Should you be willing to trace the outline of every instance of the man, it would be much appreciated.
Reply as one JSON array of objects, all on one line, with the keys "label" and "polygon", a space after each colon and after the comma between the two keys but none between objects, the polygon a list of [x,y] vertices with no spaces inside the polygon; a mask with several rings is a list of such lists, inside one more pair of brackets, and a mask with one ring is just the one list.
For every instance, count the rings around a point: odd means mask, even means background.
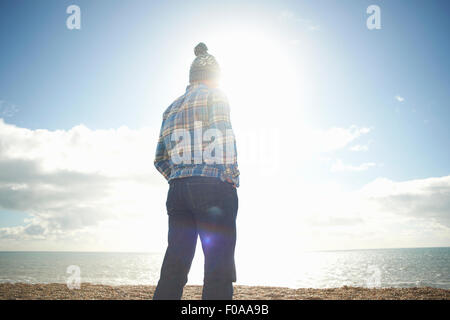
[{"label": "man", "polygon": [[239,185],[239,173],[236,157],[236,144],[230,121],[228,101],[224,93],[218,88],[220,73],[220,68],[213,55],[209,55],[205,43],[199,43],[194,50],[196,57],[190,68],[190,82],[185,93],[171,104],[164,113],[154,164],[158,170],[168,181],[170,185],[166,204],[169,221],[168,244],[161,270],[160,278],[153,299],[173,300],[181,298],[194,255],[198,236],[200,237],[205,260],[202,299],[233,299],[233,284],[236,280],[234,257],[236,238],[236,219],[238,207],[238,199],[236,189]]}]

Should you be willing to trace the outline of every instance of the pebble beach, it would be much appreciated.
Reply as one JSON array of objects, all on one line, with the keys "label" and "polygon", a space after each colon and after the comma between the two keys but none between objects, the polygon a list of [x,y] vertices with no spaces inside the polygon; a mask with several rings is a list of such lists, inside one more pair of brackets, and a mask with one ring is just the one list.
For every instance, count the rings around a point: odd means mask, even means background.
[{"label": "pebble beach", "polygon": [[[248,286],[236,285],[234,289],[234,300],[241,300],[450,300],[450,290],[427,287],[405,288],[373,288],[351,287],[345,286],[338,288],[321,289],[305,288],[295,289],[280,287]],[[80,289],[70,289],[63,283],[39,284],[10,283],[0,283],[0,300],[151,300],[155,286],[145,285],[130,285],[116,286],[82,283]],[[183,300],[201,300],[201,294],[202,286],[186,286],[183,295]]]}]

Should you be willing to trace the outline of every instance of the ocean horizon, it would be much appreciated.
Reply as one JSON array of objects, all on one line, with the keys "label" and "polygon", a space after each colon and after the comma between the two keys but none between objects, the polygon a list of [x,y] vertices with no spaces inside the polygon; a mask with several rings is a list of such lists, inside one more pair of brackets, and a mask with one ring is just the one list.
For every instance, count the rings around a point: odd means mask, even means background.
[{"label": "ocean horizon", "polygon": [[[420,287],[429,287],[450,289],[450,247],[432,247],[428,248],[395,248],[309,251],[301,252],[289,259],[272,259],[265,257],[236,257],[237,285],[280,286],[294,288],[329,288],[347,286],[370,287],[395,287],[399,288]],[[74,268],[78,270],[81,283],[112,285],[153,285],[157,283],[164,253],[154,252],[86,252],[64,251],[0,251],[0,283],[66,283],[73,274]],[[197,252],[189,276],[188,284],[202,284],[203,274],[203,258],[201,252]],[[256,267],[260,272],[256,275],[254,271]]]}]

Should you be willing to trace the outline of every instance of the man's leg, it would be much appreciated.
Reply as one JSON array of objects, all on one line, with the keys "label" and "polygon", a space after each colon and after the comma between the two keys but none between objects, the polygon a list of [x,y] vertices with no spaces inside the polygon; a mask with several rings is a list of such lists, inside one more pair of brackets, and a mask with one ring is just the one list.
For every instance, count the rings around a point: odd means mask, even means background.
[{"label": "man's leg", "polygon": [[236,281],[236,275],[234,257],[236,238],[236,220],[238,205],[237,192],[233,187],[219,181],[215,187],[205,183],[203,195],[208,196],[208,200],[203,203],[201,210],[196,212],[197,225],[205,258],[204,284],[203,288],[202,299],[207,300],[231,300],[233,295],[233,287],[232,282]]},{"label": "man's leg", "polygon": [[176,195],[171,196],[170,191],[174,192],[177,190],[170,190],[167,204],[168,208],[169,220],[168,245],[161,270],[160,280],[159,281],[153,297],[154,300],[177,300],[181,299],[184,287],[187,282],[187,278],[195,252],[198,233],[197,235],[196,224],[192,215],[186,208],[182,208],[176,202],[179,200]]},{"label": "man's leg", "polygon": [[206,231],[201,233],[202,246],[205,258],[204,273],[204,283],[202,295],[202,300],[231,300],[233,296],[233,287],[232,282],[236,281],[234,258],[234,251],[236,240],[236,229],[225,225],[222,225],[223,230],[219,232],[212,232]]}]

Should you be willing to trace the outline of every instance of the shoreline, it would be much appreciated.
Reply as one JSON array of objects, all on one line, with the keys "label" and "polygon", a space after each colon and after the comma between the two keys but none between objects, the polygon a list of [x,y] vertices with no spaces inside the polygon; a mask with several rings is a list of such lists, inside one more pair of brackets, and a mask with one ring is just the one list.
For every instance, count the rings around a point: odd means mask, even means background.
[{"label": "shoreline", "polygon": [[[450,290],[427,287],[399,288],[373,288],[351,287],[345,286],[338,288],[317,289],[311,288],[304,288],[294,289],[282,287],[254,286],[234,285],[234,300],[450,300]],[[41,284],[11,283],[0,283],[0,300],[151,300],[155,289],[155,285],[125,285],[115,286],[96,284],[82,283],[80,289],[68,289],[66,284],[61,283]],[[187,285],[184,290],[182,300],[201,300],[202,285]]]}]

